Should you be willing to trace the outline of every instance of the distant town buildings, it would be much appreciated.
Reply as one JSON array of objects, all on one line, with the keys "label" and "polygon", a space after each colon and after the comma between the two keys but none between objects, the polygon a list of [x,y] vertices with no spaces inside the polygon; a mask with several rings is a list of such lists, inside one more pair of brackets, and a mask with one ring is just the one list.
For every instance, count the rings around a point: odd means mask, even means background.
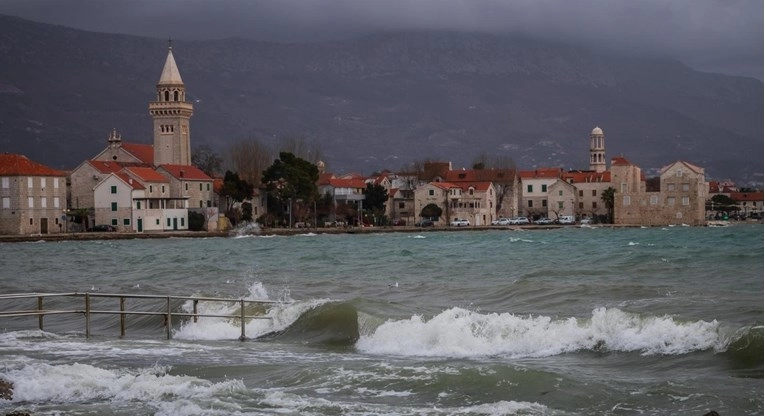
[{"label": "distant town buildings", "polygon": [[[452,169],[451,162],[428,162],[410,172],[386,172],[370,177],[352,174],[338,176],[324,171],[324,163],[318,162],[320,177],[317,186],[320,194],[332,200],[332,211],[323,218],[317,218],[313,207],[313,221],[319,224],[361,224],[367,185],[382,186],[389,196],[384,210],[385,223],[412,225],[420,219],[425,208],[435,206],[442,215],[431,219],[441,226],[456,220],[467,220],[473,226],[488,226],[502,217],[557,218],[570,217],[626,225],[704,225],[709,219],[718,219],[722,199],[727,202],[740,218],[762,218],[763,193],[757,190],[739,189],[732,183],[706,181],[703,168],[684,161],[675,161],[662,168],[657,182],[649,185],[641,169],[622,156],[613,157],[607,165],[604,130],[596,126],[589,135],[589,165],[587,170],[566,171],[557,167],[517,170],[513,167],[497,168]],[[217,230],[220,224],[219,207],[230,203],[221,196],[222,180],[212,178],[191,164],[190,118],[193,114],[193,105],[186,101],[186,90],[170,46],[156,89],[156,97],[148,106],[153,125],[153,144],[125,143],[116,129],[109,134],[104,150],[67,173],[49,168],[19,155],[0,153],[0,234],[41,234],[84,231],[98,225],[108,226],[120,232],[156,232],[189,229],[190,212],[202,219],[205,230]],[[266,214],[266,198],[262,194],[253,200],[254,215]],[[83,224],[71,222],[76,216],[86,218]]]}]

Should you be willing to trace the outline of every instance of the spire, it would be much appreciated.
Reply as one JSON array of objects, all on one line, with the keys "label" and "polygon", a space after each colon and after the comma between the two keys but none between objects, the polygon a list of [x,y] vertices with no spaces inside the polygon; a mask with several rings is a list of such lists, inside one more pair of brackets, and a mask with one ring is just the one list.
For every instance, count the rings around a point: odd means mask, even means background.
[{"label": "spire", "polygon": [[166,60],[158,85],[184,85],[181,77],[172,52],[172,41],[170,38],[168,41],[168,54]]}]

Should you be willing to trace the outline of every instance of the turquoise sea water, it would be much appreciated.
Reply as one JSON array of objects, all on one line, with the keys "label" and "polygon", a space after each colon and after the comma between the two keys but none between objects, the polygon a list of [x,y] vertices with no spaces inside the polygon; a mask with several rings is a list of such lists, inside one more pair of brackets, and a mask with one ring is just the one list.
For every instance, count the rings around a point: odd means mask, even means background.
[{"label": "turquoise sea water", "polygon": [[[244,236],[235,238],[0,243],[0,293],[41,292],[81,292],[219,296],[283,301],[265,313],[270,318],[246,322],[247,340],[239,341],[240,323],[234,319],[218,318],[174,322],[172,340],[166,340],[160,317],[129,317],[126,337],[120,338],[116,318],[103,316],[94,319],[91,338],[85,339],[83,317],[46,317],[45,331],[38,331],[36,318],[0,318],[0,378],[14,382],[14,399],[0,401],[0,414],[20,409],[38,414],[116,415],[701,415],[713,409],[723,415],[763,415],[763,225],[745,225],[722,228],[566,228],[553,230],[432,232],[355,235]],[[200,305],[203,312],[238,315],[236,305]],[[0,303],[0,309],[35,307],[17,303]],[[188,310],[189,304],[178,303],[175,310]]]}]

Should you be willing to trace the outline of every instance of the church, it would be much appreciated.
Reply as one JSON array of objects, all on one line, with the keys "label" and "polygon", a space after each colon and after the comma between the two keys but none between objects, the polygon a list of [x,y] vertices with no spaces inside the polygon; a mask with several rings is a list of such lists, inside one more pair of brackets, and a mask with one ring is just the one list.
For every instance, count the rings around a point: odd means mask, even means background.
[{"label": "church", "polygon": [[189,229],[190,212],[203,215],[204,221],[203,229],[213,231],[217,229],[218,209],[213,187],[213,179],[191,163],[190,120],[193,114],[193,104],[186,100],[186,90],[173,54],[172,45],[169,45],[166,60],[156,87],[156,96],[148,106],[153,125],[153,144],[125,143],[116,129],[109,134],[105,148],[93,158],[82,163],[71,172],[70,180],[69,208],[73,210],[88,210],[88,228],[98,225],[109,225],[122,232],[171,231]]}]

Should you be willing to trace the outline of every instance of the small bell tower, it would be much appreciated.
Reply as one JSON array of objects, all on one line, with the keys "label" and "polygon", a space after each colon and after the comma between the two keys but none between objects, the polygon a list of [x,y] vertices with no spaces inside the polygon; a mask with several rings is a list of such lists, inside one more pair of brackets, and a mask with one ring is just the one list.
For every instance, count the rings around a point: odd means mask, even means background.
[{"label": "small bell tower", "polygon": [[596,126],[592,131],[590,137],[590,161],[589,170],[600,173],[606,171],[604,136],[602,129]]},{"label": "small bell tower", "polygon": [[157,93],[156,100],[149,103],[149,111],[153,119],[154,153],[154,164],[158,166],[163,164],[184,165],[191,165],[190,132],[190,118],[193,114],[193,105],[186,101],[185,88],[173,55],[172,46],[172,41],[169,40],[167,58],[156,88]]}]

